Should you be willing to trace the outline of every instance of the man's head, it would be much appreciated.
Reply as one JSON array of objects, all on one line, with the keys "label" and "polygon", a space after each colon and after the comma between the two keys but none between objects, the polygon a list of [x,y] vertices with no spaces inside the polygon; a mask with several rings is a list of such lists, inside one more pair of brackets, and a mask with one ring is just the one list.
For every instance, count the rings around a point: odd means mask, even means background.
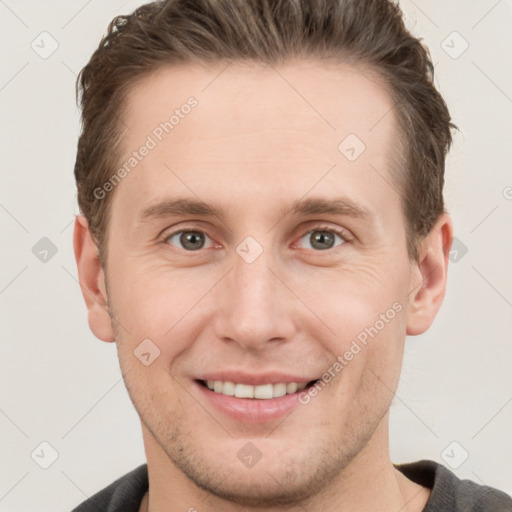
[{"label": "man's head", "polygon": [[[92,332],[103,341],[116,341],[121,368],[131,398],[142,420],[148,463],[222,498],[250,505],[289,504],[310,498],[342,473],[385,459],[387,452],[387,415],[400,372],[405,336],[423,333],[433,322],[444,296],[448,252],[452,236],[451,220],[444,212],[442,193],[445,154],[450,142],[450,120],[445,104],[431,83],[431,66],[422,45],[405,31],[397,7],[385,1],[210,1],[149,3],[130,17],[118,18],[81,76],[84,131],[80,139],[76,170],[82,216],[75,225],[75,250]],[[229,397],[251,392],[283,394],[283,383],[290,395],[269,400]],[[310,385],[298,395],[293,384]]]}]

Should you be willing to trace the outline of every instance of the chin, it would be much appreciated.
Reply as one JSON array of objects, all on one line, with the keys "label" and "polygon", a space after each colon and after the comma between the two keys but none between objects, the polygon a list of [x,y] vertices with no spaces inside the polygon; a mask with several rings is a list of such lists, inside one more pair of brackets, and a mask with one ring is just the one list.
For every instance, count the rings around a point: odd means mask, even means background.
[{"label": "chin", "polygon": [[217,497],[232,503],[255,507],[290,506],[306,501],[320,491],[326,481],[330,480],[328,475],[319,473],[318,469],[308,468],[304,466],[302,472],[292,468],[281,460],[276,459],[277,467],[271,464],[267,466],[263,465],[258,469],[254,467],[250,469],[242,468],[229,468],[222,469],[218,463],[209,471],[208,465],[200,467],[185,464],[180,467],[184,474],[198,487]]},{"label": "chin", "polygon": [[[322,490],[326,485],[334,480],[349,463],[361,447],[356,445],[349,449],[349,443],[344,444],[344,449],[332,450],[332,443],[324,445],[325,436],[314,435],[310,437],[286,435],[286,429],[282,428],[280,438],[255,437],[240,439],[228,437],[219,442],[214,441],[213,435],[196,437],[191,429],[181,430],[176,428],[172,431],[154,437],[173,466],[199,488],[221,499],[244,506],[261,507],[291,506],[306,502]],[[260,458],[249,467],[243,463],[244,454],[256,454],[256,446],[261,449]],[[221,435],[220,428],[216,432]],[[168,440],[162,444],[160,440]]]}]

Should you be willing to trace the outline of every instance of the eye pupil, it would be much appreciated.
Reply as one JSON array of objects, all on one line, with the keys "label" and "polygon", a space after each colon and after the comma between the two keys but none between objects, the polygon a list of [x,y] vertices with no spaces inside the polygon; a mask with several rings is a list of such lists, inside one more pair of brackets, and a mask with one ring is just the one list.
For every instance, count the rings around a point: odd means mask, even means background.
[{"label": "eye pupil", "polygon": [[[184,231],[180,237],[180,242],[184,248],[192,250],[196,250],[201,249],[204,244],[204,238],[202,233],[195,231]],[[199,240],[199,245],[196,244]]]},{"label": "eye pupil", "polygon": [[[316,248],[322,250],[332,248],[335,239],[332,233],[325,231],[315,231],[311,234],[310,239],[311,245]],[[317,241],[321,245],[319,246],[317,245]],[[322,244],[326,244],[327,242],[327,246],[323,246]]]}]

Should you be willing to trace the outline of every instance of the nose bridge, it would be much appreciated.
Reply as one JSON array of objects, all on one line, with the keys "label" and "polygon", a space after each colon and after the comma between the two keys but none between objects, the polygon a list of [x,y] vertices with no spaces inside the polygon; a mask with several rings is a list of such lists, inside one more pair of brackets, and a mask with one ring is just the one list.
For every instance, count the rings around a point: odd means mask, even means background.
[{"label": "nose bridge", "polygon": [[291,337],[292,327],[291,318],[287,311],[287,299],[283,294],[283,285],[270,269],[275,265],[271,248],[264,247],[252,237],[248,237],[237,246],[233,259],[233,267],[222,291],[223,295],[222,302],[223,306],[221,314],[223,320],[220,324],[217,334],[220,338],[233,340],[245,347],[256,347],[269,341],[278,339],[283,340]]},{"label": "nose bridge", "polygon": [[253,261],[248,261],[238,254],[235,259],[233,277],[233,297],[236,297],[236,303],[244,308],[260,308],[260,315],[264,312],[261,308],[263,305],[269,312],[277,305],[272,303],[272,292],[275,285],[274,281],[275,277],[270,270],[271,264],[269,253],[271,251],[264,251]]}]

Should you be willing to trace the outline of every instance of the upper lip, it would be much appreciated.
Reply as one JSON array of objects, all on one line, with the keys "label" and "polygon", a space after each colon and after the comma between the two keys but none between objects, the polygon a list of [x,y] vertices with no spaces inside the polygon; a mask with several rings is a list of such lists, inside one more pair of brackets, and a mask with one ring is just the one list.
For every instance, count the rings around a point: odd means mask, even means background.
[{"label": "upper lip", "polygon": [[282,373],[278,372],[270,372],[262,374],[250,374],[239,371],[218,371],[220,372],[205,373],[198,377],[197,380],[231,382],[256,386],[266,384],[289,383],[308,383],[318,379],[308,377]]}]

